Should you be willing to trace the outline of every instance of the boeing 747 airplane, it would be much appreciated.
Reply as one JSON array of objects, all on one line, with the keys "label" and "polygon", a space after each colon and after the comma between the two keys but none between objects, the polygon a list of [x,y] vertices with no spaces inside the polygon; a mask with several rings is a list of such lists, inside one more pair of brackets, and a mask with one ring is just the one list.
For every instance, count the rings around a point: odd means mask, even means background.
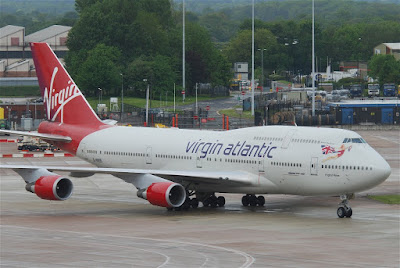
[{"label": "boeing 747 airplane", "polygon": [[72,195],[73,187],[71,180],[53,171],[70,172],[72,177],[86,177],[97,173],[110,174],[134,185],[137,189],[137,195],[155,205],[177,210],[182,209],[197,208],[200,202],[205,206],[218,207],[225,206],[225,198],[215,193],[241,193],[243,206],[262,206],[266,203],[262,194],[313,195],[340,195],[341,201],[337,210],[338,218],[351,217],[352,210],[347,201],[357,192],[367,190],[383,182],[392,173],[388,163],[355,132],[346,130],[325,128],[278,126],[253,127],[227,131],[215,131],[113,126],[105,123],[98,118],[75,83],[46,43],[31,43],[31,49],[48,120],[41,123],[37,133],[27,133],[15,131],[7,131],[10,133],[37,136],[95,165],[97,167],[55,167],[16,165],[1,165],[1,168],[10,168],[17,172],[26,182],[26,189],[41,198],[49,200],[66,200]]}]

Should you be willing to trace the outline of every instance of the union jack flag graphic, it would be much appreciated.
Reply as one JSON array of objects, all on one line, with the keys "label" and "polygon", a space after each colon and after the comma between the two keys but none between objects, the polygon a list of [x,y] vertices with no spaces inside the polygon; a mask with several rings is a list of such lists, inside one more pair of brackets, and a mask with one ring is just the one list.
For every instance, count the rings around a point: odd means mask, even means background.
[{"label": "union jack flag graphic", "polygon": [[321,145],[322,153],[325,155],[332,153],[336,153],[335,148],[328,145]]}]

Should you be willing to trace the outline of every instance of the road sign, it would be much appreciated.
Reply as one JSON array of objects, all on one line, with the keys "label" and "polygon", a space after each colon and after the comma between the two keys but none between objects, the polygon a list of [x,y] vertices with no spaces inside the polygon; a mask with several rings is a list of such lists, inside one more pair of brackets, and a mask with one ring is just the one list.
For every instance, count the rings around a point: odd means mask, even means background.
[{"label": "road sign", "polygon": [[210,110],[210,106],[206,106],[206,110],[209,111]]},{"label": "road sign", "polygon": [[241,95],[242,94],[244,96],[246,94],[245,91],[242,91]]},{"label": "road sign", "polygon": [[185,91],[180,92],[183,94],[185,94]]}]

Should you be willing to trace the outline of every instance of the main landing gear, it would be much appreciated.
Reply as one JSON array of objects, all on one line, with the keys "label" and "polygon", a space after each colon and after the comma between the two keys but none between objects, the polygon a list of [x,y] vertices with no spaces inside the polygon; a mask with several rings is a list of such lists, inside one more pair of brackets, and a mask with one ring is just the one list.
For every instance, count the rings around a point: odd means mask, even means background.
[{"label": "main landing gear", "polygon": [[265,202],[265,200],[264,196],[256,196],[253,194],[248,194],[242,197],[242,205],[245,206],[250,206],[254,207],[258,205],[259,206],[264,206]]},{"label": "main landing gear", "polygon": [[215,194],[213,194],[203,200],[202,202],[204,207],[208,207],[209,206],[213,208],[219,207],[223,207],[225,204],[225,198],[222,196],[215,196]]},{"label": "main landing gear", "polygon": [[339,205],[337,212],[337,214],[339,218],[343,218],[345,217],[350,218],[352,215],[352,210],[349,204],[348,200],[350,199],[355,195],[350,195],[350,198],[345,194],[340,196],[341,202]]},{"label": "main landing gear", "polygon": [[[198,208],[200,199],[204,207],[210,207],[214,208],[219,207],[223,207],[225,204],[225,198],[222,196],[216,196],[215,193],[203,193],[187,192],[187,197],[185,201],[180,207],[172,208],[168,208],[168,210],[173,210],[177,211],[184,210],[188,210],[191,208],[195,209]],[[194,195],[196,195],[196,197],[192,198],[189,197]]]}]

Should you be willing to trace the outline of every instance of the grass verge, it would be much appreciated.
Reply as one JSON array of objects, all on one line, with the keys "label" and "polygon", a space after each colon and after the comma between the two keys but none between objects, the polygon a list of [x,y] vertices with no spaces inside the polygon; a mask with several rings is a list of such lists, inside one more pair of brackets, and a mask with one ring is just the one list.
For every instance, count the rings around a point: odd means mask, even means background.
[{"label": "grass verge", "polygon": [[375,195],[373,196],[368,196],[368,198],[381,202],[387,204],[400,204],[400,195]]},{"label": "grass verge", "polygon": [[227,116],[234,118],[252,119],[254,119],[254,116],[251,115],[251,111],[243,111],[241,110],[241,106],[235,106],[234,108],[228,109],[219,110],[219,114],[221,115],[224,114]]},{"label": "grass verge", "polygon": [[[129,97],[124,97],[124,103],[127,104],[137,107],[141,108],[145,108],[146,103],[146,99],[141,98]],[[173,98],[168,98],[168,100],[166,103],[165,99],[160,102],[160,100],[151,100],[151,108],[158,108],[173,107]],[[182,97],[177,97],[175,102],[176,106],[184,105],[193,104],[196,102],[195,97],[189,96],[191,97],[186,97],[185,102],[182,102]],[[198,96],[198,102],[203,101],[217,99],[230,98],[228,97],[214,97],[202,96]],[[88,97],[87,99],[89,103],[94,109],[96,108],[99,101],[98,98],[94,97]],[[102,102],[109,106],[109,97],[103,97],[103,101]],[[118,101],[120,102],[122,98],[118,97]]]},{"label": "grass verge", "polygon": [[0,89],[0,96],[3,97],[17,97],[36,96],[40,97],[40,93],[39,86],[1,86]]}]

